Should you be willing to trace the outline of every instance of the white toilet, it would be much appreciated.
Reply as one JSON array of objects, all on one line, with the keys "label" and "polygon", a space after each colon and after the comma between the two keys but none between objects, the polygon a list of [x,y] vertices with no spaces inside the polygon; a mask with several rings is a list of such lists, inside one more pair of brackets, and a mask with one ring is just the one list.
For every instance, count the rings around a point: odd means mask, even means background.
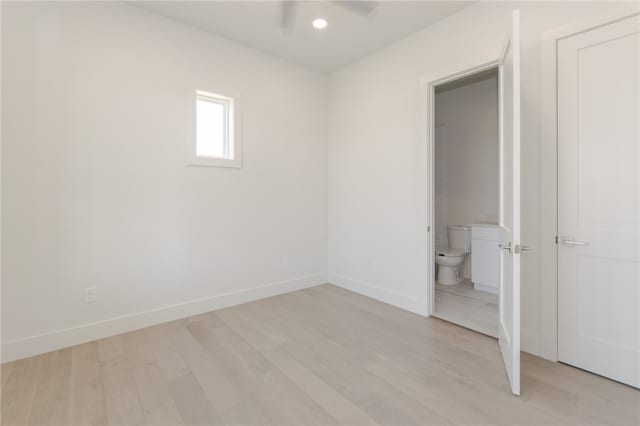
[{"label": "white toilet", "polygon": [[437,283],[445,285],[454,285],[459,283],[462,279],[461,268],[466,256],[471,251],[471,228],[467,226],[462,226],[458,225],[454,226],[447,226],[447,234],[450,248],[446,250],[440,250],[436,252],[435,261],[438,266],[438,270]]}]

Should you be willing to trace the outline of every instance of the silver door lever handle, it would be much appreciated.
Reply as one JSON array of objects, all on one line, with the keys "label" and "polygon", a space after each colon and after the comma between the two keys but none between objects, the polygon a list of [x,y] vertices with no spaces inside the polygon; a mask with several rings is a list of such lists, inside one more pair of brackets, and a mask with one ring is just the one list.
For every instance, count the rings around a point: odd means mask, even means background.
[{"label": "silver door lever handle", "polygon": [[498,244],[499,248],[500,248],[509,252],[510,254],[512,250],[512,243],[510,242],[507,244],[502,244],[500,243]]},{"label": "silver door lever handle", "polygon": [[528,246],[526,246],[523,244],[521,245],[516,245],[516,253],[520,253],[524,251],[530,251],[534,249]]},{"label": "silver door lever handle", "polygon": [[584,246],[588,244],[587,242],[580,241],[568,239],[564,239],[563,242],[564,244],[571,245],[580,246]]},{"label": "silver door lever handle", "polygon": [[520,245],[518,244],[514,245],[510,242],[506,244],[502,244],[500,243],[498,244],[499,248],[500,248],[509,252],[510,253],[520,254],[522,252],[527,251],[531,251],[532,249],[531,247],[524,245]]}]

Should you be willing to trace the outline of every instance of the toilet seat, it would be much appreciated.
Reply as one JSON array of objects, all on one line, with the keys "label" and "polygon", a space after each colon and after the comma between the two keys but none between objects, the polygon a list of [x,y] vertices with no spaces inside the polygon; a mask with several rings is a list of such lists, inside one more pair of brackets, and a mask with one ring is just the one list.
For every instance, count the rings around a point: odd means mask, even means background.
[{"label": "toilet seat", "polygon": [[459,283],[462,279],[460,272],[460,268],[466,256],[465,252],[461,250],[449,249],[436,251],[435,262],[438,266],[437,280],[439,284],[446,285],[454,285]]},{"label": "toilet seat", "polygon": [[467,254],[471,252],[471,247],[470,228],[465,226],[453,226],[449,225],[447,228],[447,234],[449,247],[441,246],[435,250],[435,263],[437,267],[437,283],[444,285],[457,285],[462,279],[462,268]]},{"label": "toilet seat", "polygon": [[463,251],[459,250],[452,249],[448,249],[446,250],[441,250],[437,251],[437,256],[452,257],[458,257],[466,255]]}]

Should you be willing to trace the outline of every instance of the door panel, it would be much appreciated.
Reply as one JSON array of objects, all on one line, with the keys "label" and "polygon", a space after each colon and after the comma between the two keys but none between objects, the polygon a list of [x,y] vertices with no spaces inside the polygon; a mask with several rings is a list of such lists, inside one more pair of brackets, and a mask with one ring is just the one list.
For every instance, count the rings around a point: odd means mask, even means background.
[{"label": "door panel", "polygon": [[500,298],[499,321],[499,345],[513,394],[519,395],[520,391],[520,186],[520,56],[519,11],[514,11],[512,33],[505,46],[499,69],[500,113],[500,244]]},{"label": "door panel", "polygon": [[558,44],[558,229],[559,238],[558,259],[558,354],[559,360],[633,386],[640,387],[640,87],[640,19],[635,16],[561,40]]},{"label": "door panel", "polygon": [[[638,51],[638,32],[593,45],[579,48],[573,70],[579,73],[576,104],[579,112],[577,131],[581,133],[577,140],[578,156],[578,207],[578,226],[587,229],[621,232],[639,232],[637,209],[639,197],[638,188],[638,148],[637,117],[638,66],[633,66],[633,51]],[[617,206],[616,210],[602,206]]]}]

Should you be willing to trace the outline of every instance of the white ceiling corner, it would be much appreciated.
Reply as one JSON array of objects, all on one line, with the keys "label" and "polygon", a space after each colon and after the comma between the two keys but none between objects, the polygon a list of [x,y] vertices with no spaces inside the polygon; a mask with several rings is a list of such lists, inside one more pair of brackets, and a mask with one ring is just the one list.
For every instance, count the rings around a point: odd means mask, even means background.
[{"label": "white ceiling corner", "polygon": [[[296,63],[325,72],[333,71],[370,53],[396,41],[468,6],[472,2],[444,1],[381,1],[375,11],[368,16],[362,16],[328,1],[316,1],[296,2],[294,19],[291,28],[285,30],[280,26],[282,5],[280,1],[139,1],[131,3],[138,7],[190,25]],[[313,28],[310,22],[317,17],[325,17],[329,23],[327,28],[320,31]]]}]

